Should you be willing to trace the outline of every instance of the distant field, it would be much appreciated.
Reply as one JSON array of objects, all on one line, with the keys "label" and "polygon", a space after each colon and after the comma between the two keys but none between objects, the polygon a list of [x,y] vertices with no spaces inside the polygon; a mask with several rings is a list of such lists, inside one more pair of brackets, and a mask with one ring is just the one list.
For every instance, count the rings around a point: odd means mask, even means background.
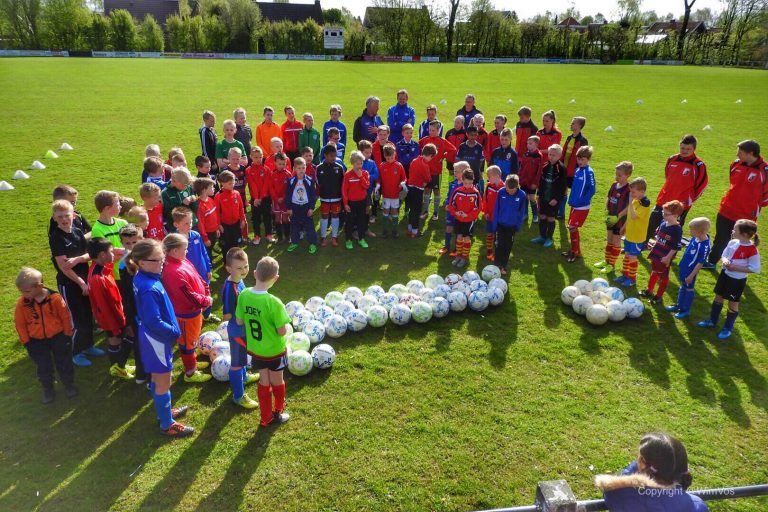
[{"label": "distant field", "polygon": [[[578,279],[595,277],[591,263],[601,258],[605,235],[599,212],[618,160],[631,159],[655,198],[662,181],[664,163],[684,133],[695,133],[710,174],[710,187],[692,213],[714,218],[738,141],[754,137],[768,149],[768,74],[757,71],[691,67],[565,66],[65,59],[1,59],[0,64],[0,141],[0,180],[10,180],[17,190],[0,193],[0,263],[1,287],[0,357],[0,510],[242,510],[256,506],[282,510],[467,510],[530,503],[538,480],[566,478],[581,499],[599,496],[590,479],[598,472],[616,472],[634,458],[641,434],[660,428],[682,438],[688,447],[696,488],[768,482],[768,286],[764,275],[751,276],[734,337],[725,344],[693,323],[708,312],[716,275],[705,273],[697,284],[698,295],[691,321],[679,322],[661,309],[647,312],[641,320],[595,329],[560,303],[560,289]],[[18,342],[12,321],[16,273],[23,263],[43,270],[48,285],[56,285],[46,238],[51,188],[67,182],[80,190],[79,210],[94,221],[93,193],[106,187],[136,198],[144,146],[155,141],[164,151],[179,144],[192,159],[199,151],[200,112],[213,109],[220,125],[238,105],[247,108],[251,126],[259,124],[264,104],[313,112],[318,125],[325,121],[330,103],[341,103],[349,132],[370,93],[381,97],[384,111],[404,86],[421,122],[426,104],[437,103],[441,120],[449,123],[467,92],[473,92],[490,125],[495,114],[506,113],[513,125],[520,105],[532,106],[537,121],[544,110],[554,108],[565,132],[573,115],[585,115],[598,181],[597,204],[582,236],[586,261],[567,266],[558,252],[568,233],[560,224],[552,251],[528,243],[538,229],[524,228],[512,252],[509,299],[500,307],[481,314],[461,313],[423,325],[365,331],[333,342],[338,355],[334,370],[288,380],[290,423],[276,430],[257,429],[258,417],[233,406],[227,384],[173,385],[174,402],[193,406],[188,422],[199,430],[193,438],[173,443],[159,436],[148,392],[132,383],[113,382],[103,360],[75,375],[82,394],[69,402],[61,395],[53,406],[41,406],[33,365]],[[351,286],[388,285],[454,269],[436,254],[443,241],[443,215],[418,241],[373,239],[369,251],[325,248],[312,257],[303,251],[287,254],[284,246],[250,248],[251,266],[266,252],[280,259],[282,277],[273,291],[287,302]],[[11,181],[11,175],[66,141],[75,147],[25,181]],[[766,499],[713,504],[713,511],[758,511],[766,508]],[[478,242],[473,249],[473,266],[484,267]],[[678,291],[676,275],[668,290],[667,304]],[[639,281],[648,279],[647,265],[642,262]]]}]

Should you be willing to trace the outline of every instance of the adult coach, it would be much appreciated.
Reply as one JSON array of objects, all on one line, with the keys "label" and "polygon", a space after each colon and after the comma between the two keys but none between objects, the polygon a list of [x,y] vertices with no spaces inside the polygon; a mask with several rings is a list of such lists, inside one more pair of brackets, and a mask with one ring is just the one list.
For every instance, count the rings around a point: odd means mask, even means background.
[{"label": "adult coach", "polygon": [[475,95],[470,93],[465,96],[465,102],[464,106],[457,111],[456,115],[459,116],[459,115],[464,117],[464,127],[465,129],[470,126],[472,118],[479,114],[483,113],[475,107]]},{"label": "adult coach", "polygon": [[680,223],[684,224],[686,216],[696,200],[702,195],[708,185],[708,175],[705,163],[695,155],[697,140],[694,135],[688,134],[683,137],[679,144],[679,153],[668,158],[665,168],[665,181],[656,199],[655,207],[651,213],[647,232],[646,241],[653,238],[663,218],[663,210],[662,205],[670,201],[677,200],[683,204],[685,209],[680,218]]},{"label": "adult coach", "polygon": [[732,232],[736,222],[740,219],[748,219],[756,222],[762,207],[768,206],[768,165],[760,154],[760,146],[755,140],[745,140],[738,144],[737,160],[732,163],[729,172],[729,187],[721,201],[716,223],[716,234],[709,257],[709,261],[703,268],[714,269],[731,237]]},{"label": "adult coach", "polygon": [[390,141],[395,144],[403,139],[402,132],[402,128],[405,124],[409,124],[415,127],[415,110],[407,104],[409,99],[408,92],[404,89],[397,91],[397,103],[388,109],[387,116],[387,123],[390,128]]},{"label": "adult coach", "polygon": [[373,142],[377,139],[378,127],[384,124],[378,114],[380,103],[380,99],[375,96],[369,96],[366,101],[366,108],[359,117],[355,121],[353,131],[353,138],[354,144],[364,139]]}]

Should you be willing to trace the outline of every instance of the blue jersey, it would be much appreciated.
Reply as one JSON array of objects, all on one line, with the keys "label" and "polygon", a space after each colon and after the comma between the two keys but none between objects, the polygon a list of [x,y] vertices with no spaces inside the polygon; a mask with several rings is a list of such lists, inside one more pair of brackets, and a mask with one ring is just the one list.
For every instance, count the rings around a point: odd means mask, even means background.
[{"label": "blue jersey", "polygon": [[409,168],[411,162],[421,154],[421,149],[417,141],[411,139],[411,142],[407,142],[403,139],[396,143],[397,160],[402,164],[405,169]]},{"label": "blue jersey", "polygon": [[470,166],[474,174],[474,181],[476,183],[482,179],[483,165],[485,161],[484,153],[482,145],[477,141],[472,147],[466,141],[459,146],[455,159],[456,162],[461,161],[466,161]]},{"label": "blue jersey", "polygon": [[591,201],[596,191],[596,185],[594,173],[590,166],[578,167],[575,171],[570,194],[568,199],[568,203],[572,208],[579,209],[583,209],[587,208],[591,205]]},{"label": "blue jersey", "polygon": [[237,304],[237,299],[240,293],[245,289],[245,285],[243,281],[234,282],[227,278],[222,289],[221,296],[223,311],[223,315],[230,315],[234,318]]},{"label": "blue jersey", "polygon": [[499,167],[501,171],[502,182],[511,174],[517,174],[518,170],[518,155],[514,148],[511,145],[507,148],[500,146],[494,149],[491,156],[491,163]]},{"label": "blue jersey", "polygon": [[146,177],[143,182],[149,183],[153,183],[157,185],[161,190],[161,191],[164,190],[167,186],[169,182],[165,181],[164,181],[162,176],[158,177],[146,176]]},{"label": "blue jersey", "polygon": [[698,264],[703,264],[707,261],[710,251],[710,239],[708,235],[704,241],[699,241],[696,237],[692,237],[683,255],[679,265],[680,273],[682,275],[688,276]]},{"label": "blue jersey", "polygon": [[[448,186],[448,190],[444,204],[446,208],[450,201],[453,194],[457,189],[463,185],[462,181],[455,179],[450,182]],[[446,223],[450,224],[454,219],[452,215],[446,210]]]},{"label": "blue jersey", "polygon": [[402,133],[402,127],[406,124],[415,125],[415,110],[407,104],[402,106],[398,103],[388,109],[387,116],[387,123],[390,129],[390,140],[395,144],[403,138]]},{"label": "blue jersey", "polygon": [[[426,120],[420,124],[418,132],[418,138],[421,139],[429,136],[429,123],[432,121]],[[444,124],[440,123],[439,134],[438,132],[439,137],[443,137],[443,125]]]},{"label": "blue jersey", "polygon": [[328,142],[328,130],[331,128],[336,128],[339,130],[340,136],[339,142],[345,146],[347,142],[347,130],[345,125],[340,121],[335,121],[329,120],[324,123],[323,128],[322,138],[324,147]]},{"label": "blue jersey", "polygon": [[363,163],[362,168],[369,173],[370,183],[368,192],[369,196],[376,186],[376,182],[379,178],[379,171],[374,160],[370,159],[366,159]]},{"label": "blue jersey", "polygon": [[186,255],[187,259],[191,262],[204,282],[210,283],[208,275],[212,270],[212,265],[208,253],[200,235],[197,231],[193,230],[189,232],[188,242],[188,246]]},{"label": "blue jersey", "polygon": [[172,304],[160,280],[160,274],[155,274],[139,271],[133,279],[133,290],[137,314],[136,320],[138,325],[142,327],[145,333],[153,339],[166,345],[175,345],[181,333]]}]

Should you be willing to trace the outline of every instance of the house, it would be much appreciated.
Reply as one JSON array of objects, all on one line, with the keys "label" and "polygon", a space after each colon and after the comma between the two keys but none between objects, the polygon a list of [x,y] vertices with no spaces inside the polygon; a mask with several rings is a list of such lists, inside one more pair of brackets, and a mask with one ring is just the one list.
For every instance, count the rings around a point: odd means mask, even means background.
[{"label": "house", "polygon": [[[667,39],[669,35],[679,33],[681,26],[675,19],[655,22],[648,27],[644,34],[639,36],[636,42],[639,44],[653,44]],[[713,29],[708,29],[703,21],[689,21],[687,25],[686,36],[693,34],[701,34],[710,32]]]},{"label": "house", "polygon": [[159,24],[164,27],[169,16],[179,14],[179,0],[104,0],[103,2],[105,15],[109,15],[114,10],[125,9],[139,22],[143,21],[147,14],[152,15]]},{"label": "house", "polygon": [[308,19],[314,20],[320,26],[324,25],[322,10],[320,0],[315,0],[314,3],[309,4],[269,2],[262,2],[254,1],[254,3],[259,9],[263,19],[272,22],[277,22],[285,20],[295,23],[301,23]]},{"label": "house", "polygon": [[572,16],[570,16],[555,24],[555,28],[559,30],[566,30],[583,33],[584,32],[588,32],[592,35],[600,31],[603,26],[607,24],[606,22],[600,23],[596,23],[582,24]]}]

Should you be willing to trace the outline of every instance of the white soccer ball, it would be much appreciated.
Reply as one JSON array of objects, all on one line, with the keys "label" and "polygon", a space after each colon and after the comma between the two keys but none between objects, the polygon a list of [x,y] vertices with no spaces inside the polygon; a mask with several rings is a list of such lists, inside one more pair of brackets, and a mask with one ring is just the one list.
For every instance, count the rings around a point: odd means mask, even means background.
[{"label": "white soccer ball", "polygon": [[488,284],[489,289],[490,288],[495,287],[501,289],[505,295],[508,291],[508,286],[507,282],[500,278],[496,278],[491,280]]},{"label": "white soccer ball", "polygon": [[457,292],[463,293],[467,298],[471,292],[471,290],[469,284],[463,281],[461,281],[457,283],[452,287],[452,291]]},{"label": "white soccer ball", "polygon": [[615,300],[611,300],[606,306],[607,311],[608,309],[609,319],[612,322],[619,322],[625,319],[627,314],[626,309],[621,301]]},{"label": "white soccer ball", "polygon": [[503,291],[499,288],[495,287],[489,287],[487,291],[485,292],[488,298],[490,305],[495,306],[499,306],[504,300],[505,295]]},{"label": "white soccer ball", "polygon": [[435,297],[439,297],[446,298],[447,296],[451,291],[451,287],[446,284],[442,284],[435,287],[433,291]]},{"label": "white soccer ball", "polygon": [[397,296],[398,298],[404,294],[409,292],[406,286],[401,284],[395,284],[390,287],[388,291],[393,294]]},{"label": "white soccer ball", "polygon": [[462,278],[459,274],[452,273],[445,277],[444,283],[450,287],[452,287],[458,282],[462,280]]},{"label": "white soccer ball", "polygon": [[435,296],[434,291],[433,289],[426,287],[420,291],[418,295],[421,301],[429,302]]},{"label": "white soccer ball", "polygon": [[641,317],[644,312],[644,306],[642,302],[637,298],[631,297],[623,301],[623,304],[626,311],[626,316],[631,319],[635,319]]},{"label": "white soccer ball", "polygon": [[423,282],[419,280],[414,279],[409,281],[406,285],[408,292],[418,296],[419,293],[425,286]]},{"label": "white soccer ball", "polygon": [[308,299],[305,304],[305,308],[314,314],[318,309],[321,306],[325,304],[324,299],[318,296],[313,296]]},{"label": "white soccer ball", "polygon": [[388,311],[384,306],[377,304],[368,309],[367,314],[368,319],[368,323],[371,327],[378,328],[382,327],[386,324],[388,317]]},{"label": "white soccer ball", "polygon": [[211,348],[217,342],[222,341],[221,336],[215,331],[209,331],[204,333],[200,336],[198,340],[197,347],[203,355],[208,355]]},{"label": "white soccer ball", "polygon": [[469,307],[474,311],[478,312],[483,311],[487,308],[489,304],[489,300],[486,292],[482,291],[474,291],[469,294],[468,303]]},{"label": "white soccer ball", "polygon": [[604,305],[608,303],[611,299],[608,294],[603,291],[599,290],[593,290],[588,296],[592,299],[593,304],[600,304]]},{"label": "white soccer ball", "polygon": [[471,282],[469,287],[471,292],[477,291],[481,291],[483,292],[487,291],[488,287],[488,286],[485,281],[484,282],[481,278],[480,280],[476,280]]},{"label": "white soccer ball", "polygon": [[285,338],[286,342],[286,346],[290,349],[291,352],[302,350],[307,351],[310,349],[311,343],[310,339],[306,333],[302,332],[295,332]]},{"label": "white soccer ball", "polygon": [[314,314],[308,310],[304,309],[296,314],[293,318],[293,325],[298,331],[302,331],[307,323],[314,320]]},{"label": "white soccer ball", "polygon": [[292,334],[294,331],[292,324],[288,323],[289,324],[285,324],[286,332],[285,336],[286,335]]},{"label": "white soccer ball", "polygon": [[303,329],[303,333],[307,335],[311,343],[318,343],[322,341],[325,337],[325,328],[324,324],[319,321],[315,320],[311,320],[305,325]]},{"label": "white soccer ball", "polygon": [[429,303],[422,301],[416,301],[411,308],[411,316],[414,321],[418,323],[425,323],[429,321],[433,317],[433,312],[432,308]]},{"label": "white soccer ball", "polygon": [[398,297],[393,293],[387,292],[381,296],[379,300],[379,304],[385,308],[389,312],[392,307],[393,306],[398,303]]},{"label": "white soccer ball", "polygon": [[580,315],[585,315],[588,308],[594,304],[592,300],[589,296],[585,295],[580,295],[574,299],[572,303],[572,307],[575,312]]},{"label": "white soccer ball", "polygon": [[590,282],[586,280],[578,280],[572,285],[576,287],[577,287],[582,295],[586,295],[592,291],[592,286]]},{"label": "white soccer ball", "polygon": [[369,308],[379,303],[376,297],[372,295],[364,295],[360,300],[358,304],[358,309],[364,312],[368,312]]},{"label": "white soccer ball", "polygon": [[334,314],[334,309],[325,304],[320,306],[314,314],[314,319],[324,324],[327,319]]},{"label": "white soccer ball", "polygon": [[355,305],[351,302],[347,300],[343,300],[335,306],[335,313],[344,316],[351,311],[355,309]]},{"label": "white soccer ball", "polygon": [[481,272],[481,276],[484,281],[489,283],[493,279],[500,278],[501,274],[500,268],[495,265],[488,265],[483,268]]},{"label": "white soccer ball", "polygon": [[218,381],[225,382],[230,380],[229,373],[231,366],[231,359],[229,353],[225,354],[222,354],[214,360],[211,365],[211,375]]},{"label": "white soccer ball", "polygon": [[449,302],[450,310],[454,312],[461,312],[466,308],[467,304],[467,295],[460,291],[453,291],[448,294],[447,301]]},{"label": "white soccer ball", "polygon": [[293,317],[300,311],[306,308],[301,302],[297,301],[291,301],[285,304],[285,309],[289,316]]},{"label": "white soccer ball", "polygon": [[303,376],[308,374],[312,370],[314,363],[313,359],[309,352],[302,350],[291,352],[288,358],[288,369],[291,374],[298,376]]},{"label": "white soccer ball", "polygon": [[326,305],[333,309],[335,308],[338,303],[345,299],[342,293],[334,290],[327,293],[324,300]]},{"label": "white soccer ball", "polygon": [[349,287],[344,291],[343,296],[344,294],[344,299],[357,305],[359,300],[363,297],[363,292],[359,288],[355,287]]},{"label": "white soccer ball", "polygon": [[566,286],[561,292],[561,299],[564,304],[570,306],[575,298],[581,295],[579,289],[575,286]]},{"label": "white soccer ball", "polygon": [[606,279],[597,277],[593,279],[590,283],[593,291],[597,290],[598,291],[604,291],[611,286]]},{"label": "white soccer ball", "polygon": [[348,329],[349,331],[356,332],[362,331],[368,324],[368,319],[367,315],[363,311],[355,309],[349,312],[345,316],[345,320],[347,321]]},{"label": "white soccer ball", "polygon": [[381,286],[377,285],[370,285],[365,291],[365,295],[370,295],[374,296],[377,300],[378,301],[385,292],[385,291]]},{"label": "white soccer ball", "polygon": [[227,330],[228,322],[229,321],[222,321],[216,329],[216,333],[217,332],[221,338],[221,339],[227,341],[229,338]]},{"label": "white soccer ball", "polygon": [[473,281],[481,279],[479,274],[477,272],[470,270],[467,271],[463,273],[462,280],[465,282],[469,284]]},{"label": "white soccer ball", "polygon": [[609,313],[607,309],[604,305],[600,304],[595,304],[588,308],[586,312],[586,316],[587,320],[590,324],[598,326],[603,325],[608,322],[609,318]]},{"label": "white soccer ball", "polygon": [[220,340],[214,343],[209,352],[209,357],[212,362],[214,360],[221,355],[230,355],[230,345],[229,341]]},{"label": "white soccer ball", "polygon": [[389,317],[392,322],[396,325],[401,326],[406,324],[410,321],[411,315],[411,311],[405,304],[397,304],[393,305],[389,313]]},{"label": "white soccer ball", "polygon": [[333,366],[336,356],[335,350],[329,344],[319,344],[312,350],[311,354],[313,361],[314,367],[320,369],[327,369]]},{"label": "white soccer ball", "polygon": [[619,302],[623,301],[625,297],[623,291],[618,288],[614,287],[610,287],[605,290],[605,293],[609,296],[610,300],[615,301],[619,301]]},{"label": "white soccer ball", "polygon": [[346,334],[348,326],[346,321],[344,317],[338,314],[334,314],[325,321],[325,327],[326,335],[332,338],[339,338]]},{"label": "white soccer ball", "polygon": [[401,295],[398,301],[400,304],[404,304],[410,308],[419,300],[418,296],[412,293],[406,293]]},{"label": "white soccer ball", "polygon": [[446,299],[442,297],[434,297],[429,303],[432,309],[434,318],[442,318],[448,315],[450,311],[450,305]]},{"label": "white soccer ball", "polygon": [[444,284],[444,279],[440,275],[436,274],[431,274],[425,279],[424,284],[426,287],[434,290],[438,286]]}]

